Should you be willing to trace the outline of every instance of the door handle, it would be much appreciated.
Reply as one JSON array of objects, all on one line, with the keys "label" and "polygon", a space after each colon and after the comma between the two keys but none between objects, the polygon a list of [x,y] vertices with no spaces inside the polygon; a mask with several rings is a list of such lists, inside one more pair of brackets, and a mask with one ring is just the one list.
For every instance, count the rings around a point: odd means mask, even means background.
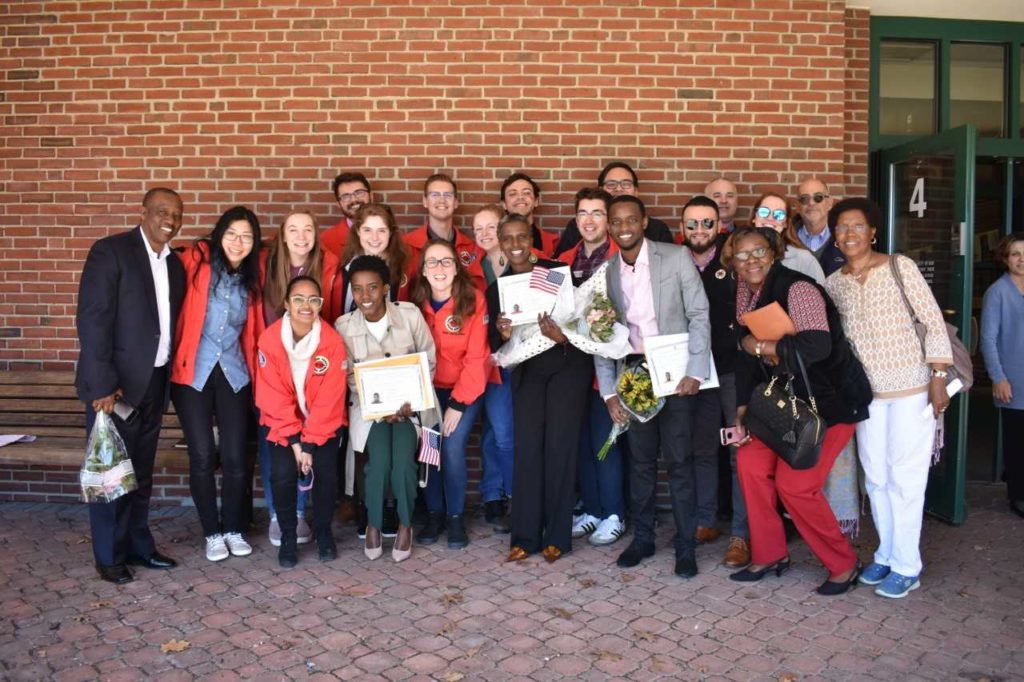
[{"label": "door handle", "polygon": [[954,317],[958,311],[954,309],[943,309],[942,312],[944,316],[949,317]]}]

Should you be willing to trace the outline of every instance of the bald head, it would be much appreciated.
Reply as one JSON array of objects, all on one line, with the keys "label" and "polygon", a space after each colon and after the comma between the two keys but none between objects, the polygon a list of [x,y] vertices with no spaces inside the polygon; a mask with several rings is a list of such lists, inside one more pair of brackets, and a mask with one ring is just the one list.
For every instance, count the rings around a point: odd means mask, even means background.
[{"label": "bald head", "polygon": [[734,183],[723,176],[719,176],[708,183],[703,194],[715,201],[718,206],[720,221],[728,225],[734,221],[738,205],[738,192]]}]

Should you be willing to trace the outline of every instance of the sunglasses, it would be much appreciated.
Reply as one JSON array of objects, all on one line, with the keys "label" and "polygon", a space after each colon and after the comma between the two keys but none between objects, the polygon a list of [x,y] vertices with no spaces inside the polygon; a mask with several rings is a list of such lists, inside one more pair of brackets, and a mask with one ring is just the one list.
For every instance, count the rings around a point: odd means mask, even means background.
[{"label": "sunglasses", "polygon": [[812,200],[817,204],[821,203],[830,196],[828,193],[817,192],[812,195],[807,194],[801,195],[797,198],[800,204],[806,206],[810,204]]},{"label": "sunglasses", "polygon": [[695,219],[689,219],[684,222],[685,229],[694,231],[702,227],[704,230],[712,230],[718,220],[709,218],[704,218],[699,220]]},{"label": "sunglasses", "polygon": [[768,252],[768,247],[758,247],[749,251],[738,251],[733,254],[733,258],[741,262],[745,262],[751,258],[751,257],[759,259],[763,258]]},{"label": "sunglasses", "polygon": [[783,221],[786,217],[786,211],[782,209],[770,209],[764,206],[756,208],[755,215],[759,218],[766,219],[770,218],[776,221]]},{"label": "sunglasses", "polygon": [[320,296],[313,296],[293,295],[288,298],[293,307],[299,307],[308,303],[310,307],[317,309],[321,308],[325,299]]}]

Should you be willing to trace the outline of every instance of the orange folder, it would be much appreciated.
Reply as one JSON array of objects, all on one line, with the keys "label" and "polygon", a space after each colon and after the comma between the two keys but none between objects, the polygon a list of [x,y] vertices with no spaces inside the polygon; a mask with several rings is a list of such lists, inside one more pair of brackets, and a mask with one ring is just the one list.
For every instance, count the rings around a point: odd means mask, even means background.
[{"label": "orange folder", "polygon": [[768,305],[742,315],[740,319],[741,323],[748,328],[752,335],[759,341],[777,341],[783,337],[797,333],[793,322],[777,301]]}]

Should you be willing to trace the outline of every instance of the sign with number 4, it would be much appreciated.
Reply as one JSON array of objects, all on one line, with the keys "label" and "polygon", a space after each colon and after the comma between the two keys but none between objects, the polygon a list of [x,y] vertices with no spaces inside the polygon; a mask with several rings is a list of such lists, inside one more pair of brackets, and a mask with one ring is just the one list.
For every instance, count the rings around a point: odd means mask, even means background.
[{"label": "sign with number 4", "polygon": [[916,213],[918,218],[923,218],[925,210],[927,209],[927,203],[924,199],[924,178],[922,177],[916,180],[909,204],[909,212]]}]

